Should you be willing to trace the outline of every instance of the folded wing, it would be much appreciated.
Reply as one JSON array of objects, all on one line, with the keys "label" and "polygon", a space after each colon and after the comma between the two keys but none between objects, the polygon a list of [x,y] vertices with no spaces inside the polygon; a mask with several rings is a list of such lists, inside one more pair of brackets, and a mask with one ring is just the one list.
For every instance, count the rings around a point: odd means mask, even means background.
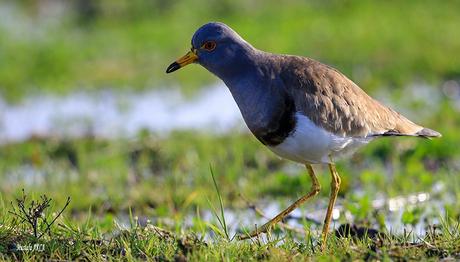
[{"label": "folded wing", "polygon": [[339,136],[346,137],[398,136],[439,137],[440,133],[430,129],[417,125],[389,107],[383,105],[368,95],[352,81],[335,69],[309,58],[294,56],[282,56],[283,69],[281,76],[283,82],[295,103],[296,110],[309,118],[317,125]]}]

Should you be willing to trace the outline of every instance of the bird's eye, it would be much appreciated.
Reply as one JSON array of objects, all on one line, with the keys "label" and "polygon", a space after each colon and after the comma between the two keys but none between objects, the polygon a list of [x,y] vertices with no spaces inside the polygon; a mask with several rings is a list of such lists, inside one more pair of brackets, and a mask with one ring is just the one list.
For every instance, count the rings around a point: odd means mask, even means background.
[{"label": "bird's eye", "polygon": [[208,51],[213,51],[215,49],[216,45],[217,44],[213,41],[206,41],[202,46],[202,48]]}]

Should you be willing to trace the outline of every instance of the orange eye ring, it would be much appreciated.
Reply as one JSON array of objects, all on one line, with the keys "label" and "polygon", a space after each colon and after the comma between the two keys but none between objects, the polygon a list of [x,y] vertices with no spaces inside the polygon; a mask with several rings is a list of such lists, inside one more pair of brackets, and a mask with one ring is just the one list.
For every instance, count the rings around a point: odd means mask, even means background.
[{"label": "orange eye ring", "polygon": [[216,43],[213,41],[206,41],[202,46],[202,48],[208,51],[213,51],[216,47]]}]

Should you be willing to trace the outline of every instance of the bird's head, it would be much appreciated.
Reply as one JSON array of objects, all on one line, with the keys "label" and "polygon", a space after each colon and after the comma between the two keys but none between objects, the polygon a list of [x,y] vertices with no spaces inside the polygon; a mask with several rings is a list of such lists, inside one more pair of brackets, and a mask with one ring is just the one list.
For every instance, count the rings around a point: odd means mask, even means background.
[{"label": "bird's head", "polygon": [[253,52],[254,48],[239,36],[238,34],[225,24],[217,22],[211,22],[200,27],[193,36],[191,42],[192,46],[190,51],[185,55],[174,62],[167,68],[166,73],[171,73],[191,63],[198,63],[216,75],[220,76],[231,71],[240,66],[245,62],[245,59],[249,53]]}]

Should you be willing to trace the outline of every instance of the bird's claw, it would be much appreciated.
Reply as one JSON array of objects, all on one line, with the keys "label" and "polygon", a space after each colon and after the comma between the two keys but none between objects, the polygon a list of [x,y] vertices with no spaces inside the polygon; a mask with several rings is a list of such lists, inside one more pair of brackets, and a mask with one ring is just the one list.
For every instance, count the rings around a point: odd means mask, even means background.
[{"label": "bird's claw", "polygon": [[249,233],[245,234],[245,233],[237,235],[237,239],[240,240],[250,239],[251,238],[256,237],[261,234],[269,232],[274,226],[277,223],[273,223],[272,221],[269,221],[261,227],[260,228],[256,228],[256,230],[252,231]]}]

